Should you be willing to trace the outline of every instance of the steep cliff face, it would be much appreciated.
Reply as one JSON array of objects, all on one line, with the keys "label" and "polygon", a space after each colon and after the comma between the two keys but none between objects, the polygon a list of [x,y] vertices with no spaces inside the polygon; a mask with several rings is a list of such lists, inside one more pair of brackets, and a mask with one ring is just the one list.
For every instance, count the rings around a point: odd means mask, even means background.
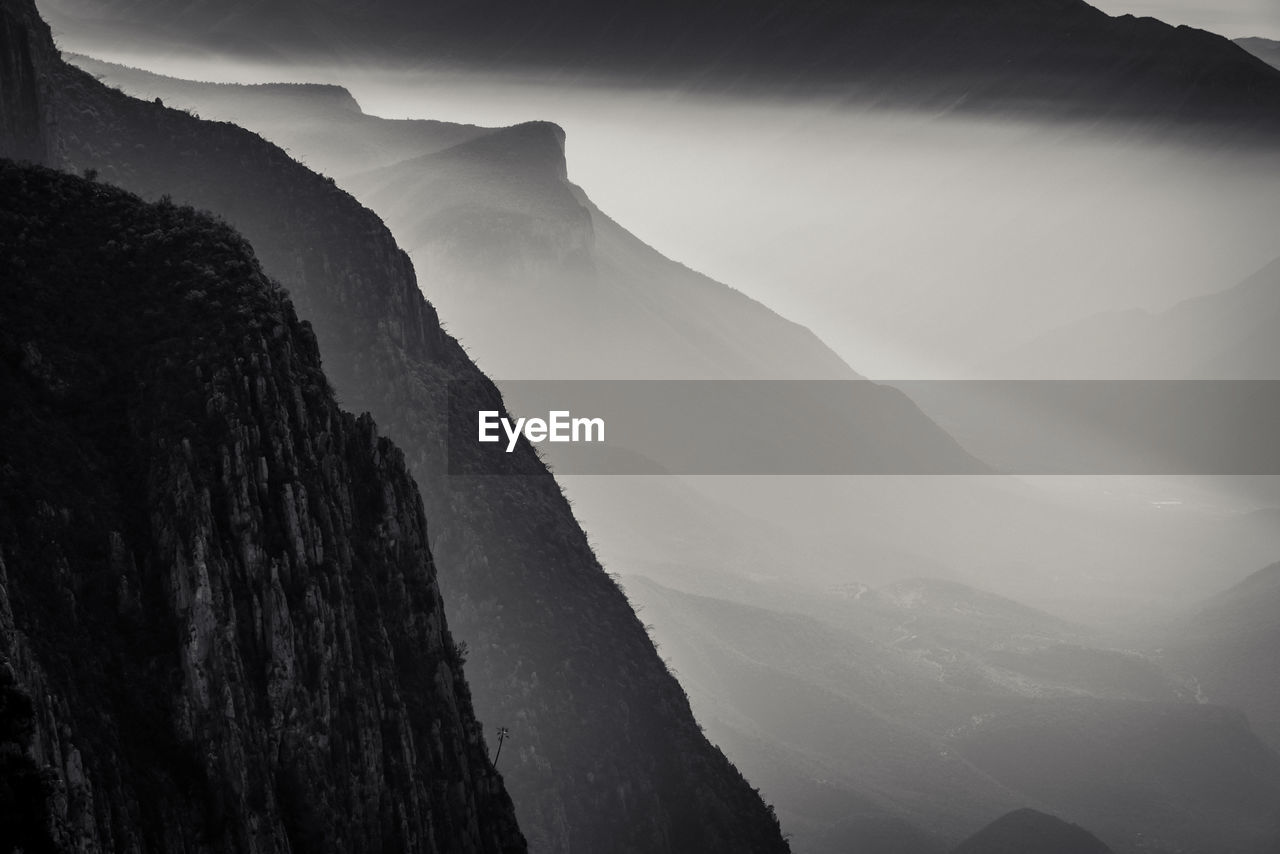
[{"label": "steep cliff face", "polygon": [[519,852],[526,849],[500,777],[493,771],[441,604],[421,500],[400,453],[368,419],[341,412],[323,375],[314,337],[237,233],[205,216],[167,202],[154,205],[94,182],[0,161],[0,399],[0,653],[34,703],[34,758],[58,778],[50,804],[54,840],[62,850],[86,852]]},{"label": "steep cliff face", "polygon": [[43,83],[36,66],[46,66],[52,57],[36,55],[43,49],[51,49],[52,45],[42,21],[33,22],[7,5],[0,8],[0,139],[8,156],[21,161],[42,162],[51,155],[46,145],[49,137],[43,106],[46,102],[42,90]]},{"label": "steep cliff face", "polygon": [[[490,726],[509,726],[513,737],[500,765],[532,849],[551,852],[781,852],[787,847],[770,809],[698,728],[684,694],[661,660],[624,596],[603,571],[555,482],[530,448],[522,448],[513,463],[527,477],[444,478],[449,381],[462,380],[476,393],[476,408],[501,408],[497,393],[454,340],[442,332],[434,310],[420,294],[411,265],[379,220],[344,193],[250,132],[129,98],[58,62],[36,69],[50,84],[48,107],[57,119],[50,141],[63,168],[98,168],[102,178],[153,198],[165,193],[223,215],[250,240],[266,271],[285,285],[301,316],[313,324],[329,376],[345,406],[369,412],[404,451],[423,493],[451,623],[470,648],[468,667],[477,712]],[[35,20],[30,0],[10,0],[8,8]]]}]

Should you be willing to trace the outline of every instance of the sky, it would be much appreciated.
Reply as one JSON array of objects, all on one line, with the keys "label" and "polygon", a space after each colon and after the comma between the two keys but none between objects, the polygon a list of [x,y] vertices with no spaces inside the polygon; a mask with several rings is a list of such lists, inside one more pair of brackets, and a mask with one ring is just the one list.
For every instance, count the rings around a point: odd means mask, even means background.
[{"label": "sky", "polygon": [[1280,2],[1276,0],[1091,0],[1092,4],[1113,15],[1128,13],[1156,17],[1171,23],[1188,25],[1220,33],[1232,38],[1258,36],[1280,40]]}]

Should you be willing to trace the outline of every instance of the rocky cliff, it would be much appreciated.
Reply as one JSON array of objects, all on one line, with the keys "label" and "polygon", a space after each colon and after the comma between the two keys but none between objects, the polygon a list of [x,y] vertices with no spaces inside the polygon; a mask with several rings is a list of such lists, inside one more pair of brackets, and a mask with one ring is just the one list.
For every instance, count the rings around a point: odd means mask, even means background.
[{"label": "rocky cliff", "polygon": [[[329,377],[347,407],[368,411],[405,452],[432,522],[433,547],[454,630],[470,647],[468,667],[477,713],[491,726],[509,726],[512,740],[500,765],[533,850],[563,852],[786,851],[778,824],[755,791],[699,730],[681,688],[666,668],[623,594],[602,570],[562,493],[531,449],[523,448],[513,463],[526,477],[444,478],[446,399],[451,381],[465,381],[479,408],[500,408],[497,393],[439,322],[417,285],[411,265],[379,220],[344,193],[250,132],[128,98],[58,61],[35,68],[48,85],[43,107],[54,116],[43,132],[58,167],[99,170],[101,178],[153,198],[166,193],[224,216],[250,240],[266,271],[285,285],[301,316],[313,324]],[[33,42],[50,51],[49,34],[28,0],[8,0],[1,12]]]},{"label": "rocky cliff", "polygon": [[140,852],[517,852],[526,849],[500,777],[493,772],[441,602],[421,500],[400,453],[368,419],[340,411],[322,371],[315,340],[280,288],[265,277],[244,240],[227,226],[167,201],[154,205],[94,182],[5,162],[0,167],[0,395],[6,402],[0,425],[0,654],[34,702],[34,757],[56,777],[51,806],[55,841],[62,850]]}]

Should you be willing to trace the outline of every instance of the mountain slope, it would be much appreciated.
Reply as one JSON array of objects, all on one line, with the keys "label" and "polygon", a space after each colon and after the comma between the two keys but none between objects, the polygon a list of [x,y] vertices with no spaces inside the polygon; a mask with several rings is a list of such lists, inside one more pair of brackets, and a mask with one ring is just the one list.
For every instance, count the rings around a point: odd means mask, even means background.
[{"label": "mountain slope", "polygon": [[1280,759],[1254,735],[1243,715],[1232,709],[1188,703],[1157,703],[1081,698],[1077,700],[1038,701],[1011,707],[983,718],[955,734],[952,743],[957,753],[994,780],[1019,793],[1026,802],[1079,821],[1120,851],[1177,850],[1217,854],[1272,851],[1280,838]]},{"label": "mountain slope", "polygon": [[1159,314],[1135,311],[1099,314],[1052,332],[1021,347],[987,366],[988,373],[1012,378],[1047,379],[1275,379],[1280,377],[1280,346],[1274,332],[1280,321],[1280,258],[1232,289],[1186,300]]},{"label": "mountain slope", "polygon": [[1262,674],[1272,673],[1280,651],[1280,625],[1276,618],[1280,604],[1280,564],[1274,564],[1254,574],[1236,586],[1208,600],[1199,608],[1178,620],[1160,640],[1164,653],[1172,665],[1193,679],[1209,700],[1242,708],[1259,735],[1275,749],[1280,750],[1280,679]]},{"label": "mountain slope", "polygon": [[359,163],[362,169],[374,169],[456,145],[488,131],[475,126],[428,120],[391,120],[365,114],[349,91],[339,86],[314,84],[276,84],[244,85],[207,83],[179,80],[79,55],[67,55],[67,60],[107,83],[145,100],[160,99],[164,105],[196,111],[202,118],[215,121],[230,121],[260,132],[316,172],[337,177],[349,170],[352,163]]},{"label": "mountain slope", "polygon": [[235,232],[187,208],[146,204],[120,191],[46,170],[24,169],[0,162],[0,244],[6,247],[0,296],[0,395],[6,400],[0,431],[6,462],[0,476],[0,650],[35,699],[36,756],[59,778],[54,807],[59,846],[77,851],[326,851],[514,852],[526,850],[500,778],[493,772],[441,603],[420,499],[399,452],[371,423],[340,411],[322,373],[314,338]]},{"label": "mountain slope", "polygon": [[1280,42],[1268,39],[1254,37],[1237,39],[1236,44],[1270,65],[1280,69]]},{"label": "mountain slope", "polygon": [[[374,170],[350,172],[360,159],[336,170],[338,182],[384,218],[427,282],[435,306],[480,365],[497,379],[858,380],[862,379],[812,333],[736,290],[667,259],[607,216],[568,178],[564,131],[549,122],[531,122],[504,129],[459,129],[471,135],[466,141]],[[815,382],[810,388],[790,387],[795,413],[809,411],[819,419],[843,393],[856,403],[840,420],[840,439],[858,459],[880,461],[888,471],[981,471],[982,467],[895,389],[853,382],[836,391]],[[308,158],[315,142],[304,128],[321,123],[325,114],[299,93],[288,109],[265,113],[253,107],[259,87],[240,87],[246,104],[234,107],[234,86],[218,86],[219,99],[210,100],[207,87],[93,61],[83,65],[145,99],[160,92],[205,114],[210,107]],[[325,151],[376,144],[388,125],[415,125],[370,118],[369,123],[331,126]],[[309,115],[300,132],[295,119],[281,120],[278,115]],[[766,427],[760,439],[776,444]],[[829,466],[836,458],[814,452]]]},{"label": "mountain slope", "polygon": [[1020,854],[1031,851],[1041,854],[1111,854],[1111,849],[1083,828],[1031,809],[1021,809],[1003,816],[978,832],[954,849],[953,854]]},{"label": "mountain slope", "polygon": [[623,595],[605,575],[553,479],[527,445],[511,456],[520,477],[467,479],[445,477],[445,401],[450,381],[465,381],[477,408],[502,409],[498,393],[440,326],[434,310],[422,297],[409,261],[377,218],[341,191],[250,132],[130,98],[61,63],[30,2],[9,2],[0,13],[8,36],[0,52],[32,57],[25,79],[33,80],[38,126],[53,162],[71,169],[97,168],[103,178],[153,198],[166,193],[224,216],[249,238],[265,269],[285,286],[302,316],[313,324],[331,381],[346,407],[369,411],[404,450],[432,522],[441,584],[456,634],[470,647],[468,666],[477,713],[491,726],[509,726],[513,743],[502,755],[502,768],[522,826],[534,851],[781,851],[787,848],[775,821],[755,791],[699,731],[677,682],[665,669]]},{"label": "mountain slope", "polygon": [[[606,378],[858,379],[857,375],[807,330],[786,321],[745,295],[666,259],[606,217],[567,178],[563,130],[543,122],[498,129],[454,147],[350,178],[345,182],[357,196],[384,215],[411,255],[439,284],[441,311],[500,378],[565,377],[567,366],[581,362],[584,351],[598,354],[576,374]],[[532,312],[541,321],[537,325],[519,323]],[[550,325],[555,333],[532,346]]]},{"label": "mountain slope", "polygon": [[48,0],[60,29],[81,42],[116,40],[133,49],[147,40],[219,50],[237,42],[234,52],[273,57],[340,57],[485,70],[537,71],[570,79],[581,75],[718,90],[811,92],[940,108],[1031,110],[1098,119],[1140,115],[1196,123],[1204,120],[1271,124],[1280,98],[1280,75],[1224,38],[1147,19],[1112,18],[1079,0],[981,0],[963,5],[936,0],[788,3],[654,0],[623,5],[564,0],[411,3],[400,0],[360,3],[206,4],[177,8],[152,0]]},{"label": "mountain slope", "polygon": [[915,833],[956,844],[990,816],[1026,804],[1082,821],[1124,852],[1152,850],[1143,840],[1186,852],[1263,851],[1280,838],[1275,798],[1280,789],[1280,761],[1262,745],[1235,711],[1199,705],[1149,658],[1118,650],[1055,618],[954,583],[916,582],[850,591],[849,598],[815,605],[783,591],[762,607],[683,593],[641,577],[625,576],[626,585],[688,688],[700,721],[775,798],[781,815],[808,852],[874,850],[859,829],[866,822],[895,821],[921,829]]}]

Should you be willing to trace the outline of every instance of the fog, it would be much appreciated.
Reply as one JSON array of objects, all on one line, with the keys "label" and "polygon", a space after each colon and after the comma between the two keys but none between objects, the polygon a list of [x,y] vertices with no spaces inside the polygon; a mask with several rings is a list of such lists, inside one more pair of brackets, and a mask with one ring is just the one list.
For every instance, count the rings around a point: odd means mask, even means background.
[{"label": "fog", "polygon": [[820,102],[797,103],[627,89],[575,82],[423,72],[407,75],[357,69],[296,69],[120,56],[114,58],[197,79],[339,81],[349,88],[367,113],[395,118],[421,117],[492,126],[551,119],[567,130],[569,175],[601,209],[664,254],[742,291],[814,331],[858,372],[876,379],[955,378],[996,370],[1006,353],[1046,332],[1099,312],[1130,309],[1164,310],[1189,297],[1232,287],[1276,257],[1274,222],[1280,219],[1280,164],[1276,152],[1161,142],[1159,135],[1078,125],[956,115],[939,116]]},{"label": "fog", "polygon": [[945,117],[817,103],[767,102],[585,87],[573,89],[492,79],[360,77],[347,84],[367,111],[391,117],[425,116],[492,126],[551,117],[567,131],[570,177],[615,219],[665,254],[745,292],[816,332],[856,370],[875,379],[956,378],[1042,332],[1098,312],[1127,308],[1164,309],[1185,298],[1232,286],[1276,257],[1274,224],[1280,216],[1280,159],[1277,154],[1191,148],[1072,126],[1048,126],[1011,119]]},{"label": "fog", "polygon": [[[1260,479],[989,477],[572,477],[562,481],[606,568],[620,576],[712,736],[778,807],[801,852],[847,851],[859,838],[853,819],[896,817],[951,840],[984,815],[1026,803],[1037,790],[1048,804],[1082,820],[1109,821],[1086,774],[1077,798],[1052,787],[1059,768],[1030,762],[1036,785],[1002,776],[1001,768],[1022,767],[1019,743],[982,727],[1035,701],[1043,742],[1065,741],[1083,718],[1118,762],[1183,763],[1181,737],[1138,756],[1119,721],[1185,712],[1210,696],[1165,657],[1172,625],[1280,555],[1274,481]],[[1168,309],[1188,298],[1231,288],[1276,258],[1280,200],[1277,154],[1216,139],[1194,146],[1135,130],[966,115],[930,115],[822,102],[779,102],[640,90],[572,81],[231,64],[214,58],[121,56],[105,57],[199,80],[341,82],[369,113],[496,126],[550,119],[566,129],[569,176],[605,214],[667,256],[736,288],[812,330],[857,372],[877,379],[954,378],[1001,370],[1005,354],[1046,332],[1103,311]],[[600,279],[617,290],[633,289],[617,349],[642,354],[632,363],[576,345],[590,338],[564,337],[530,357],[524,353],[577,306],[553,264],[522,277],[483,266],[494,245],[443,262],[431,239],[465,178],[484,172],[486,193],[512,176],[479,159],[413,187],[384,176],[380,192],[365,191],[374,162],[324,161],[337,180],[380,214],[413,255],[425,291],[483,368],[500,381],[517,376],[573,380],[613,364],[673,370],[644,350],[643,331],[662,330],[664,357],[710,341],[724,317],[774,330],[756,313],[729,314],[722,294],[701,304],[680,289],[713,289],[659,266],[596,218],[587,220],[613,254],[596,258],[596,273],[629,264],[629,276]],[[820,353],[771,353],[782,338],[763,334],[724,349],[744,371],[823,362]],[[527,215],[536,238],[555,231],[541,195],[522,189],[469,201]],[[1158,797],[1144,823],[1106,826],[1113,839],[1176,825],[1194,845],[1207,826],[1181,827],[1179,811]],[[1197,720],[1188,725],[1196,738],[1221,722]],[[289,151],[307,163],[309,153],[294,139]],[[493,306],[508,297],[519,309],[504,314]]]}]

